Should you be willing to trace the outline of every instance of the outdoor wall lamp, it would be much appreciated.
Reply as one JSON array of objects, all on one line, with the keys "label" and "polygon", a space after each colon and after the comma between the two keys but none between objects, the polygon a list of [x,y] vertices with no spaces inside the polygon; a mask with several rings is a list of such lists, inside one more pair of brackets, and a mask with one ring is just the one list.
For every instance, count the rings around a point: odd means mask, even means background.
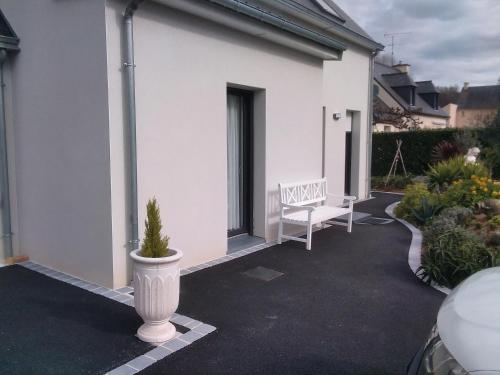
[{"label": "outdoor wall lamp", "polygon": [[334,112],[333,115],[333,119],[336,120],[336,121],[341,119],[342,117],[342,116],[341,112]]}]

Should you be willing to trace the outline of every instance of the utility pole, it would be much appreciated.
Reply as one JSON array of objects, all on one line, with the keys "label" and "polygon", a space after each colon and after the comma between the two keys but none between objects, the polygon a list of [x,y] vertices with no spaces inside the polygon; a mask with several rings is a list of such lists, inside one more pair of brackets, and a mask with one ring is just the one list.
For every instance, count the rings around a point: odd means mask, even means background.
[{"label": "utility pole", "polygon": [[391,40],[391,44],[390,42],[389,47],[391,47],[391,65],[394,65],[394,56],[395,38],[398,37],[399,37],[403,35],[411,35],[411,32],[400,32],[398,33],[385,33],[384,36],[386,38],[390,38]]}]

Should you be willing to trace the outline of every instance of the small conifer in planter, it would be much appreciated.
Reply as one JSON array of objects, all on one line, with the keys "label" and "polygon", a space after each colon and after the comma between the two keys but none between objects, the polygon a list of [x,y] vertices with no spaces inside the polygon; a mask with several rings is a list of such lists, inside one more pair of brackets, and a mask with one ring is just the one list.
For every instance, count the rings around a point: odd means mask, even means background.
[{"label": "small conifer in planter", "polygon": [[161,236],[162,222],[161,224],[160,211],[155,197],[147,202],[147,218],[145,222],[145,235],[141,249],[140,255],[143,257],[154,258],[158,258],[167,256],[169,251],[168,246],[169,239],[167,236],[163,237]]},{"label": "small conifer in planter", "polygon": [[137,331],[137,336],[143,341],[153,343],[162,343],[174,337],[176,329],[169,321],[178,306],[179,299],[180,267],[180,260],[183,255],[181,250],[169,247],[169,238],[161,235],[162,226],[160,216],[160,212],[157,201],[154,197],[147,203],[147,218],[145,222],[145,236],[141,248],[131,251],[130,255],[134,263],[134,303],[136,311],[144,321]]}]

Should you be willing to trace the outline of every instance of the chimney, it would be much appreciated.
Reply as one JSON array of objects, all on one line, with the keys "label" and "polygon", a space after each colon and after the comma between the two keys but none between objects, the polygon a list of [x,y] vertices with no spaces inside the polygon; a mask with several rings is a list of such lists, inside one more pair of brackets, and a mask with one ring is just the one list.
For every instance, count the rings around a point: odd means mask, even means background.
[{"label": "chimney", "polygon": [[464,82],[463,87],[462,91],[463,90],[467,90],[469,87],[469,82]]},{"label": "chimney", "polygon": [[410,74],[410,69],[411,65],[407,64],[405,64],[400,61],[398,64],[394,65],[393,64],[393,68],[397,69],[398,70],[402,73]]}]

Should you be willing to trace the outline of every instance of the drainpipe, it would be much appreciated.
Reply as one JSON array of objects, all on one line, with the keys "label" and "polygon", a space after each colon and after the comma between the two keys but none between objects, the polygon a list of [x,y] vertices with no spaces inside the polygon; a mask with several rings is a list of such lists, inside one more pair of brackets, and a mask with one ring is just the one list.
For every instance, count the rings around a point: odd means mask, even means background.
[{"label": "drainpipe", "polygon": [[7,146],[6,131],[5,102],[4,64],[8,55],[6,49],[0,49],[0,151],[0,169],[1,173],[0,177],[1,181],[0,183],[1,195],[0,205],[2,209],[2,228],[1,239],[4,244],[7,254],[12,255],[12,243],[10,203],[8,172]]},{"label": "drainpipe", "polygon": [[368,104],[368,123],[367,146],[367,158],[366,172],[367,178],[366,185],[367,189],[366,193],[366,197],[369,198],[371,197],[371,175],[372,153],[372,144],[373,122],[373,91],[374,69],[374,60],[378,53],[378,51],[376,51],[371,54],[370,58],[369,75],[369,81]]},{"label": "drainpipe", "polygon": [[136,114],[135,91],[135,74],[134,51],[133,26],[133,17],[135,12],[144,0],[131,0],[128,4],[125,10],[123,18],[124,24],[123,34],[125,48],[124,59],[123,63],[126,83],[126,103],[128,119],[129,137],[129,179],[130,197],[129,205],[131,225],[131,238],[129,242],[132,249],[136,249],[139,245],[138,226],[138,200],[137,177],[137,157],[136,134]]}]

